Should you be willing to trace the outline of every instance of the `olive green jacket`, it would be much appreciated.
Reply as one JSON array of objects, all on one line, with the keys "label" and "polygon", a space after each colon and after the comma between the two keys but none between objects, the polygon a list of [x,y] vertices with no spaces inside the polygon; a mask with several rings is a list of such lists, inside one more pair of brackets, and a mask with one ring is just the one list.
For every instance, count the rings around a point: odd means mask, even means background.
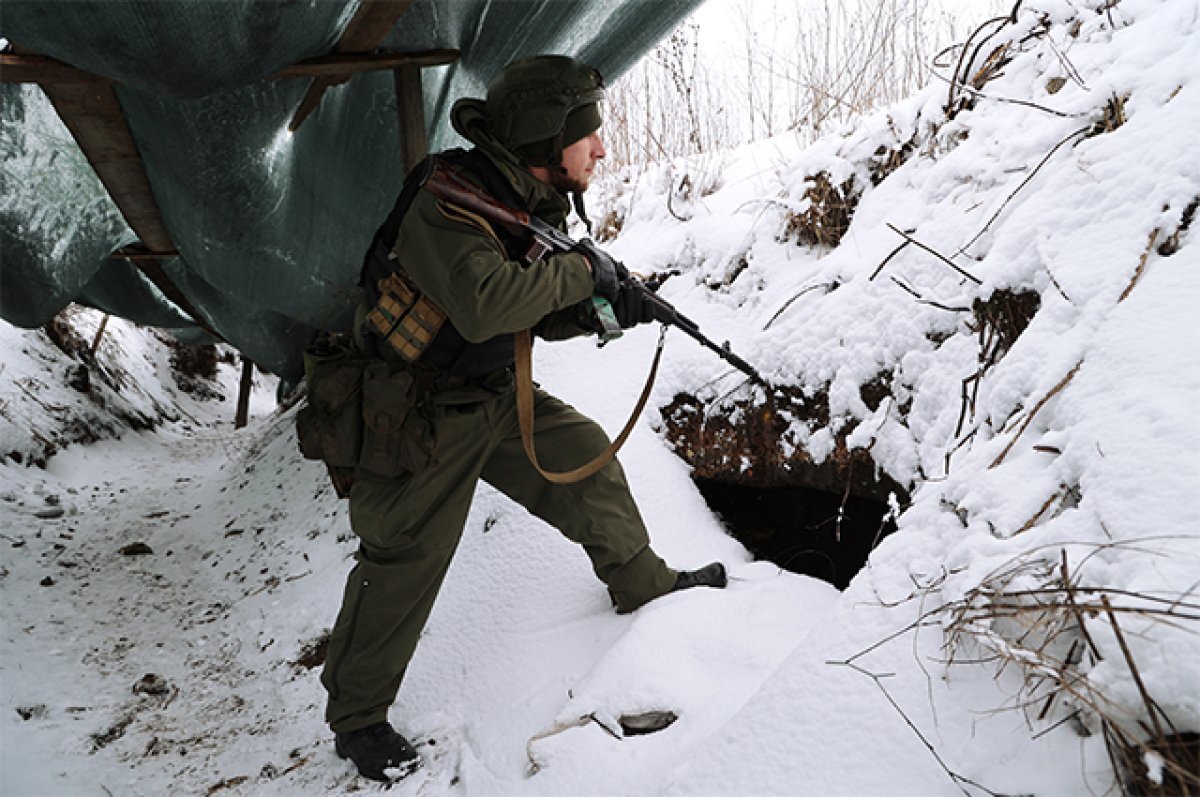
[{"label": "olive green jacket", "polygon": [[[429,191],[419,191],[403,220],[392,251],[403,270],[418,288],[445,311],[449,319],[466,341],[478,343],[499,335],[532,328],[543,338],[560,339],[593,331],[580,325],[581,316],[578,306],[593,294],[593,279],[584,257],[576,252],[551,255],[529,264],[510,259],[496,231],[480,217],[436,199]],[[463,100],[456,104],[452,118],[455,128],[488,156],[502,172],[531,213],[562,229],[570,206],[566,198],[535,177],[485,130],[481,104]]]}]

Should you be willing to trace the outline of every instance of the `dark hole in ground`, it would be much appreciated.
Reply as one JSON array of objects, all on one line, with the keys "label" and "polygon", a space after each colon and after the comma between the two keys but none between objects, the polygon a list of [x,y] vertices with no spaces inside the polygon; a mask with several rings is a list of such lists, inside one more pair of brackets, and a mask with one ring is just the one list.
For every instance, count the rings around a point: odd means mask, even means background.
[{"label": "dark hole in ground", "polygon": [[678,715],[671,711],[650,711],[632,715],[623,715],[618,719],[625,736],[649,735],[665,729],[671,725],[678,719]]},{"label": "dark hole in ground", "polygon": [[865,564],[869,553],[883,537],[894,531],[894,523],[885,519],[890,509],[885,501],[852,495],[848,497],[822,490],[798,486],[761,488],[736,485],[710,479],[696,479],[697,486],[710,507],[720,516],[730,533],[758,559],[770,561],[790,571],[816,577],[843,589]]}]

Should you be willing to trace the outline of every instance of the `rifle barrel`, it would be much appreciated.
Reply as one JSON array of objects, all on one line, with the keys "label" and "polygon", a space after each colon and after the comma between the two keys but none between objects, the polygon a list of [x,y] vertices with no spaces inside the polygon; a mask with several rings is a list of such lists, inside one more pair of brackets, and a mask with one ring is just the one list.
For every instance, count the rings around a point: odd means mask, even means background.
[{"label": "rifle barrel", "polygon": [[649,297],[655,309],[654,315],[657,320],[666,325],[677,327],[699,343],[712,351],[749,377],[757,384],[767,386],[765,379],[747,362],[732,352],[728,345],[719,346],[700,331],[699,325],[679,312],[668,302],[660,297],[639,281],[639,286]]}]

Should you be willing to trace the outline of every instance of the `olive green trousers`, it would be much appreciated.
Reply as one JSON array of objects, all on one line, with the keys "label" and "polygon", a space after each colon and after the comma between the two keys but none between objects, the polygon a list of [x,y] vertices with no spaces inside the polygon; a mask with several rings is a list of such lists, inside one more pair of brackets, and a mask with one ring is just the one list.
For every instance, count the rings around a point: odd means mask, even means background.
[{"label": "olive green trousers", "polygon": [[[647,532],[616,459],[588,479],[572,485],[551,485],[533,469],[524,452],[518,425],[514,391],[506,390],[469,403],[438,405],[434,420],[436,439],[433,462],[425,469],[388,480],[359,473],[350,493],[350,521],[361,542],[333,631],[321,680],[329,695],[326,718],[334,732],[347,732],[385,720],[460,539],[479,478],[487,482],[584,547],[598,578],[607,585],[619,612],[630,611],[672,589],[676,574],[651,550]],[[545,391],[535,391],[535,438],[539,460],[547,470],[567,470],[585,463],[608,446],[608,437],[598,425]]]}]

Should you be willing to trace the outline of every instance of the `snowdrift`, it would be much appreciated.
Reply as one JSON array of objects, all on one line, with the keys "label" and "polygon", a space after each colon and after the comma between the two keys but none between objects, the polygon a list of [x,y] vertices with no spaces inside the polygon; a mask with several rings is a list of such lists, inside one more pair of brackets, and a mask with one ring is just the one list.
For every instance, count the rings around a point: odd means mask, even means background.
[{"label": "snowdrift", "polygon": [[[619,255],[668,278],[662,291],[710,329],[728,329],[733,347],[783,387],[771,393],[746,387],[696,354],[662,386],[665,436],[698,468],[735,483],[777,482],[827,463],[845,484],[854,465],[884,474],[912,491],[912,503],[833,612],[737,718],[699,752],[696,772],[680,776],[676,790],[730,793],[745,780],[740,761],[757,758],[755,789],[781,794],[797,783],[816,784],[815,793],[935,793],[934,783],[898,781],[892,767],[846,768],[847,746],[867,745],[859,700],[901,696],[890,721],[914,723],[904,756],[936,755],[948,790],[1078,794],[1105,782],[1108,754],[1118,761],[1129,788],[1169,794],[1196,787],[1200,673],[1196,666],[1200,422],[1189,408],[1200,381],[1194,338],[1199,290],[1193,222],[1200,196],[1200,166],[1191,132],[1200,120],[1200,11],[1194,3],[1141,2],[1099,3],[1038,2],[981,27],[956,57],[949,81],[798,154],[781,138],[738,152],[668,164],[610,198],[607,213]],[[1060,744],[1056,774],[1019,775],[1003,765],[1023,725],[1030,759]],[[764,746],[762,739],[789,735],[816,704],[835,721],[786,745]],[[990,698],[970,707],[971,682],[983,672],[995,677]]]}]

